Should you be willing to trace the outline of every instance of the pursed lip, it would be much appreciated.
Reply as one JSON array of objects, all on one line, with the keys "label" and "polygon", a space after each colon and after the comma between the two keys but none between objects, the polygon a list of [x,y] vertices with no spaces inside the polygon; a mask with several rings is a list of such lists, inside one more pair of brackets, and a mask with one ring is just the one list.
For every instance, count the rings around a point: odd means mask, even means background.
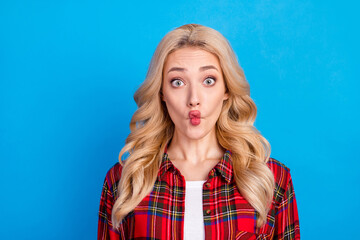
[{"label": "pursed lip", "polygon": [[198,110],[194,110],[190,111],[188,115],[190,119],[197,118],[201,118],[201,112]]}]

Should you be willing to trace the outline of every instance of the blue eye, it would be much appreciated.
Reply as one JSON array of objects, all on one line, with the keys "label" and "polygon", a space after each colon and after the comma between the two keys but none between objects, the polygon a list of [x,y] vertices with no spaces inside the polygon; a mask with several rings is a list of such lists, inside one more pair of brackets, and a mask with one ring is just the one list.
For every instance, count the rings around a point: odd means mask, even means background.
[{"label": "blue eye", "polygon": [[174,87],[179,87],[184,85],[183,81],[182,81],[178,79],[175,79],[171,81],[171,85]]},{"label": "blue eye", "polygon": [[205,79],[203,83],[206,85],[210,86],[215,84],[215,79],[211,77],[209,77]]}]

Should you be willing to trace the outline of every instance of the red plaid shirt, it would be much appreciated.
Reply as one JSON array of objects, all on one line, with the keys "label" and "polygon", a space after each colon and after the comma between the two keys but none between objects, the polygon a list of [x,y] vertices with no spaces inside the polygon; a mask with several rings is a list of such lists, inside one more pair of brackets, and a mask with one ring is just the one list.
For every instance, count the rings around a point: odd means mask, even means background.
[{"label": "red plaid shirt", "polygon": [[[270,159],[267,164],[274,174],[276,185],[272,205],[267,217],[267,223],[260,229],[256,228],[256,211],[239,192],[234,181],[230,150],[226,151],[222,159],[209,173],[207,181],[203,184],[203,207],[205,231],[205,239],[293,239],[300,239],[299,221],[295,196],[292,181],[289,170],[285,165],[274,159]],[[117,185],[121,175],[122,166],[118,163],[113,166],[106,175],[101,196],[98,227],[98,239],[112,239],[183,239],[185,203],[185,179],[174,166],[165,152],[154,187],[151,193],[146,196],[137,207],[124,218],[118,230],[113,229],[111,218],[112,207],[116,199],[117,193]]]}]

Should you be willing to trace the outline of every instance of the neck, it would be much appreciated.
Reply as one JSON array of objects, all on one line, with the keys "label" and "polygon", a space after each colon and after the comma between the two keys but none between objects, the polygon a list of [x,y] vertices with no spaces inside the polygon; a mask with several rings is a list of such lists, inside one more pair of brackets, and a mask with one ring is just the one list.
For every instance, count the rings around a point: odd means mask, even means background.
[{"label": "neck", "polygon": [[224,150],[217,141],[215,129],[207,134],[207,135],[199,139],[190,139],[183,135],[175,129],[174,135],[172,139],[171,143],[168,149],[168,154],[171,160],[183,160],[191,162],[194,164],[196,164],[206,160],[213,159],[219,159],[223,156]]}]

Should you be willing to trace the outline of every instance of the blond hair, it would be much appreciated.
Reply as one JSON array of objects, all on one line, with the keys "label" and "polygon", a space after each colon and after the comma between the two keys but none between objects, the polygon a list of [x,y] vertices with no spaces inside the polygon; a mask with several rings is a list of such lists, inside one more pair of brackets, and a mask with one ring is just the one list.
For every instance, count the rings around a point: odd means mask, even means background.
[{"label": "blond hair", "polygon": [[[268,142],[257,130],[253,125],[256,117],[256,107],[250,96],[250,87],[238,62],[236,56],[227,40],[216,30],[198,24],[186,24],[166,34],[159,44],[153,56],[144,82],[134,95],[138,108],[131,119],[130,128],[131,132],[126,139],[126,143],[119,155],[119,161],[123,166],[121,178],[118,188],[119,195],[113,207],[112,214],[113,227],[118,227],[123,218],[137,206],[145,196],[151,192],[157,177],[163,154],[166,146],[173,136],[174,130],[174,125],[170,118],[165,105],[161,100],[161,91],[163,67],[168,55],[178,49],[186,47],[196,47],[209,52],[218,57],[223,73],[226,87],[229,97],[223,104],[222,110],[216,125],[216,133],[219,144],[225,149],[230,149],[232,153],[232,160],[235,181],[240,192],[254,208],[257,214],[257,227],[260,227],[266,223],[267,216],[272,199],[275,184],[273,174],[266,164],[270,154],[270,146]],[[130,153],[124,164],[121,159],[126,152]]]}]

